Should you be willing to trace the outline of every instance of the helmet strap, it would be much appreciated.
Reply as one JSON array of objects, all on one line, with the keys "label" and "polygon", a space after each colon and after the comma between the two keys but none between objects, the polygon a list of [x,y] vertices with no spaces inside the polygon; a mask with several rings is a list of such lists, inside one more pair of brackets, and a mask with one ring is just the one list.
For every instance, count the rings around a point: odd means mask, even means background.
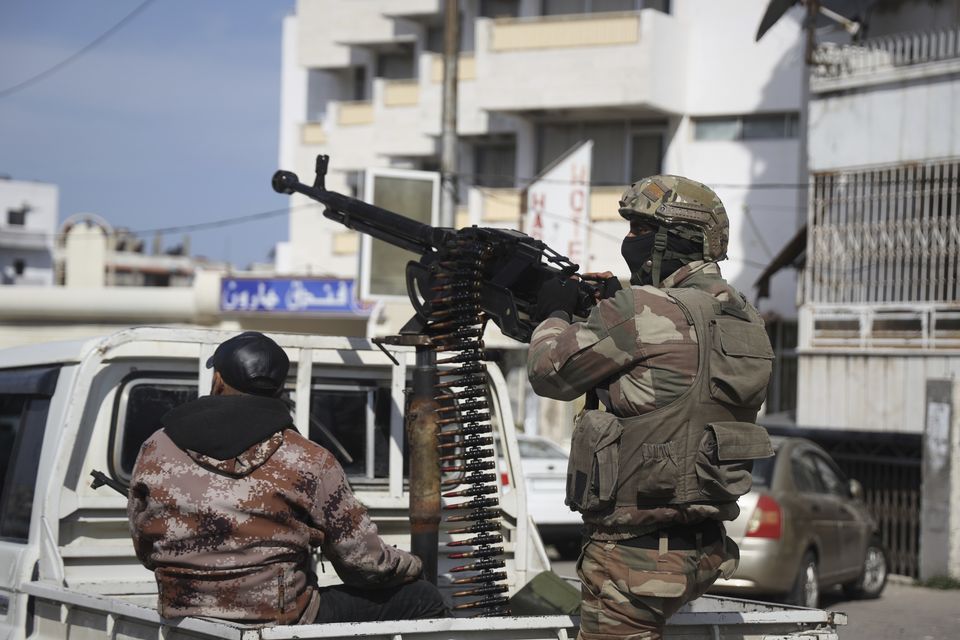
[{"label": "helmet strap", "polygon": [[662,263],[666,252],[668,231],[667,227],[663,225],[659,225],[655,238],[654,247],[652,258],[652,282],[655,286],[659,286],[661,279],[660,279]]}]

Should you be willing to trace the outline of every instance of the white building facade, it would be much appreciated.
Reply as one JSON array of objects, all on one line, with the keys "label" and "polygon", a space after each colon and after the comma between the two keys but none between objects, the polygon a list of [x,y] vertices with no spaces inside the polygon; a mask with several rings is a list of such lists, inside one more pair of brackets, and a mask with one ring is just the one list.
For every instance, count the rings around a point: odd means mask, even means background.
[{"label": "white building facade", "polygon": [[48,285],[54,282],[54,251],[55,237],[58,221],[58,188],[51,184],[0,177],[0,285]]},{"label": "white building facade", "polygon": [[[960,375],[960,132],[960,1],[935,3],[903,2],[897,11],[878,14],[868,23],[870,38],[856,44],[823,44],[818,48],[811,73],[808,140],[811,189],[798,351],[799,357],[796,424],[834,441],[833,456],[847,458],[866,486],[868,498],[880,518],[896,572],[925,577],[946,572],[960,576],[960,512],[943,513],[960,493],[960,469],[955,468],[960,427],[952,381]],[[930,461],[942,461],[931,476]],[[924,557],[933,550],[945,550],[943,555]]]},{"label": "white building facade", "polygon": [[[581,271],[606,271],[627,275],[619,249],[626,227],[617,212],[619,195],[633,181],[658,172],[685,175],[715,187],[732,220],[729,259],[722,264],[723,274],[750,297],[756,276],[805,221],[806,168],[800,158],[804,95],[800,16],[792,12],[757,44],[753,39],[767,0],[745,0],[732,5],[706,0],[462,0],[458,125],[459,153],[457,225],[521,228],[521,190],[556,159],[581,140],[593,140],[589,238]],[[363,197],[362,175],[371,166],[438,171],[441,110],[443,0],[300,0],[284,24],[280,166],[311,182],[316,154],[331,155],[327,188]],[[296,194],[291,200],[290,240],[277,248],[277,270],[282,273],[357,277],[359,241],[357,235],[322,217],[322,207]],[[779,273],[761,310],[782,318],[796,318],[795,274]],[[408,305],[385,305],[382,321],[369,324],[376,333],[394,332],[411,314]],[[571,415],[546,417],[539,422],[565,425],[549,435],[561,440],[569,436]],[[506,369],[515,368],[516,389],[522,389],[522,350],[507,354]],[[518,415],[527,404],[518,393]]]},{"label": "white building facade", "polygon": [[[460,157],[458,224],[516,227],[520,220],[520,189],[567,149],[583,138],[594,140],[591,210],[593,223],[586,269],[624,272],[618,249],[624,226],[616,211],[618,197],[629,182],[657,172],[686,175],[715,186],[732,218],[730,259],[724,266],[725,275],[747,292],[766,261],[789,239],[803,219],[801,183],[807,182],[800,158],[802,53],[799,20],[786,19],[758,44],[752,38],[766,4],[763,0],[738,3],[737,10],[711,0],[645,1],[639,0],[495,1],[463,1],[462,53],[460,57],[458,128]],[[347,0],[301,0],[284,25],[283,78],[280,166],[297,171],[307,182],[318,152],[331,155],[328,188],[356,194],[363,170],[373,166],[437,170],[441,101],[442,0],[389,0],[358,3]],[[281,248],[282,268],[294,272],[355,275],[357,266],[355,234],[323,219],[320,210],[296,195],[290,218],[290,244]],[[789,273],[783,276],[766,308],[791,317],[796,309]]]}]

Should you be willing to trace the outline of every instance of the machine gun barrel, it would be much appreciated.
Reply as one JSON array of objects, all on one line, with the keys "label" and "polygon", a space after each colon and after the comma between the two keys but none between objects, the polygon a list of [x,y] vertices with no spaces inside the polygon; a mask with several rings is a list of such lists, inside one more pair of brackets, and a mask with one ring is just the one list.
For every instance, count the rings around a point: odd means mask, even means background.
[{"label": "machine gun barrel", "polygon": [[[576,317],[586,317],[601,295],[599,286],[576,275],[580,267],[541,241],[514,230],[471,226],[459,230],[433,227],[375,205],[326,189],[325,180],[329,157],[321,154],[317,159],[316,180],[312,186],[302,183],[295,173],[277,170],[272,182],[275,191],[286,194],[301,193],[325,205],[324,216],[349,228],[419,255],[419,260],[408,261],[405,270],[406,290],[416,315],[403,330],[411,334],[427,330],[437,351],[462,351],[466,348],[482,348],[481,338],[486,320],[492,320],[505,335],[527,343],[541,318],[532,317],[545,284],[554,280],[576,280],[576,299],[571,312]],[[479,403],[457,405],[457,411],[480,407]]]},{"label": "machine gun barrel", "polygon": [[449,236],[453,234],[452,230],[432,227],[385,209],[342,194],[302,183],[296,174],[288,171],[278,171],[273,176],[272,185],[275,191],[286,194],[300,193],[325,205],[324,216],[349,228],[421,255],[432,252]]}]

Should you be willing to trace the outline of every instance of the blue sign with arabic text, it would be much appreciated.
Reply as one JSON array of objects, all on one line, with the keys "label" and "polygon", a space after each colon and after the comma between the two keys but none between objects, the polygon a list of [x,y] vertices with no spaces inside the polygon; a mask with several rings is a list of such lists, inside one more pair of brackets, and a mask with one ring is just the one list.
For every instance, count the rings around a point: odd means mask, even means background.
[{"label": "blue sign with arabic text", "polygon": [[288,279],[224,278],[221,283],[220,310],[226,312],[349,314],[365,315],[370,306],[358,301],[355,294],[355,281],[348,279],[316,279],[306,278]]}]

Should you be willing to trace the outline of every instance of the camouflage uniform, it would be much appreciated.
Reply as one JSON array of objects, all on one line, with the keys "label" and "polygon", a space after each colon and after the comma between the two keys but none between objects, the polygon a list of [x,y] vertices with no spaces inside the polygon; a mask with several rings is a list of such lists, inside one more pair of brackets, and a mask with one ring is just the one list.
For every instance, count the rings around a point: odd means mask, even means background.
[{"label": "camouflage uniform", "polygon": [[162,429],[144,443],[132,475],[128,512],[136,554],[145,567],[154,570],[159,589],[159,612],[166,617],[201,615],[238,621],[287,624],[312,623],[321,604],[315,577],[310,568],[311,547],[320,547],[346,585],[387,587],[411,581],[419,575],[422,564],[417,557],[383,543],[367,513],[348,487],[342,468],[328,451],[291,429],[281,430],[235,457],[221,460],[179,448]]},{"label": "camouflage uniform", "polygon": [[[568,504],[584,513],[586,539],[577,569],[582,582],[581,639],[590,640],[601,638],[660,638],[666,620],[688,601],[704,593],[719,576],[731,576],[739,560],[736,545],[725,536],[720,521],[735,519],[739,513],[735,495],[712,499],[685,487],[682,499],[643,500],[643,489],[622,500],[624,462],[601,457],[612,439],[626,439],[627,425],[655,411],[669,417],[676,408],[698,401],[699,395],[684,397],[691,389],[704,389],[703,352],[713,344],[713,337],[704,346],[687,307],[678,304],[678,298],[696,298],[699,309],[734,307],[734,313],[761,330],[761,341],[769,348],[758,313],[721,276],[715,261],[688,261],[656,285],[633,286],[599,302],[585,321],[572,323],[562,311],[544,320],[533,333],[528,358],[528,375],[533,388],[539,395],[567,401],[595,389],[609,413],[584,411],[578,418],[578,425],[585,419],[616,421],[619,431],[597,438],[578,455],[577,432],[571,456],[571,470],[577,456],[592,455],[598,460],[584,481],[592,487],[605,483],[615,494],[609,503],[585,505],[571,499],[573,475],[568,475]],[[651,444],[642,444],[635,455],[644,457],[648,450],[674,461],[685,452],[667,448],[674,443],[655,438]],[[704,248],[714,241],[712,259],[722,258],[726,247],[725,225],[722,234],[704,235]],[[753,422],[756,407],[722,417],[726,409],[717,409],[721,419]],[[680,425],[678,443],[700,434]],[[623,200],[630,201],[643,181],[627,191]],[[688,539],[677,548],[670,548],[669,540]],[[651,270],[659,276],[660,258]],[[636,473],[629,481],[643,486]],[[633,441],[645,435],[633,433]],[[723,225],[727,221],[720,205]],[[717,254],[718,239],[723,243]]]}]

